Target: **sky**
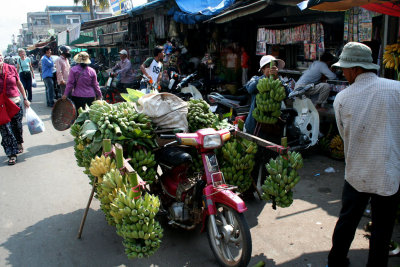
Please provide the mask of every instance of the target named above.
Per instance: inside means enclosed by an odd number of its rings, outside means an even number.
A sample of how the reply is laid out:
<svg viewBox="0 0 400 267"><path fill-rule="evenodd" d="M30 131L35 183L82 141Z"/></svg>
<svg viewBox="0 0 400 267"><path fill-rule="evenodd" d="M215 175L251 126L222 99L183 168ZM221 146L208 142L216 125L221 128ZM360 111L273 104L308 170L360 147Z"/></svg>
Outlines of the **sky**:
<svg viewBox="0 0 400 267"><path fill-rule="evenodd" d="M36 12L41 11L43 12L48 5L55 6L69 6L74 5L74 0L1 0L0 19L0 51L6 51L8 44L11 44L12 36L13 34L18 35L19 31L22 27L21 23L27 23L27 12ZM146 2L146 0L132 0L134 6L140 5Z"/></svg>

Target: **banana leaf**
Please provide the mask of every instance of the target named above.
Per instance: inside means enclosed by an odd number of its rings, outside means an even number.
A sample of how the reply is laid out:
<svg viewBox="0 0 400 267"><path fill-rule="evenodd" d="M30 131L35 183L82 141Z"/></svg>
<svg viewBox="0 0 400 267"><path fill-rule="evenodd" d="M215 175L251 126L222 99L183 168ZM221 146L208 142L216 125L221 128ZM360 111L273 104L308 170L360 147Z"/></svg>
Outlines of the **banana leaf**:
<svg viewBox="0 0 400 267"><path fill-rule="evenodd" d="M140 91L128 88L127 87L127 92L129 93L121 93L121 97L128 102L137 102L139 98L143 96L145 94Z"/></svg>
<svg viewBox="0 0 400 267"><path fill-rule="evenodd" d="M80 137L81 135L82 139L89 138L87 139L92 140L93 136L94 136L98 129L98 126L93 122L89 120L86 120L84 123L80 132Z"/></svg>

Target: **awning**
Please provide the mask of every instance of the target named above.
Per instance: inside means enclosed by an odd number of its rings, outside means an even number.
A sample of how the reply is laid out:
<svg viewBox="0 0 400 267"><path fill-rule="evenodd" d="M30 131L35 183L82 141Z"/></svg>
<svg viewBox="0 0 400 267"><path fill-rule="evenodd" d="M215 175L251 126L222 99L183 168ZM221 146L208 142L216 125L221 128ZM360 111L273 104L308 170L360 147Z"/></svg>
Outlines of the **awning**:
<svg viewBox="0 0 400 267"><path fill-rule="evenodd" d="M92 20L84 22L81 25L81 31L84 30L91 29L97 27L103 26L109 24L128 19L131 16L127 14L123 14L123 15L107 17L105 18Z"/></svg>
<svg viewBox="0 0 400 267"><path fill-rule="evenodd" d="M176 3L180 9L182 11L189 14L199 14L209 16L215 15L220 13L225 9L231 6L235 1L236 0L204 0L200 1L186 0L176 0Z"/></svg>
<svg viewBox="0 0 400 267"><path fill-rule="evenodd" d="M268 0L259 0L259 1L243 6L235 8L231 10L229 10L206 21L204 22L209 22L213 21L216 23L224 23L230 21L231 21L240 17L246 16L260 11L267 7L270 3L272 1Z"/></svg>
<svg viewBox="0 0 400 267"><path fill-rule="evenodd" d="M72 45L75 47L82 48L86 48L99 47L99 43L98 41L96 42L91 42L79 44Z"/></svg>
<svg viewBox="0 0 400 267"><path fill-rule="evenodd" d="M373 3L378 3L393 2L396 0L306 0L298 4L298 7L302 10L306 9L310 9L322 11L344 11L357 6L361 6Z"/></svg>
<svg viewBox="0 0 400 267"><path fill-rule="evenodd" d="M362 8L364 8L368 10L387 15L400 17L400 3L379 3L377 4L370 4L362 6Z"/></svg>

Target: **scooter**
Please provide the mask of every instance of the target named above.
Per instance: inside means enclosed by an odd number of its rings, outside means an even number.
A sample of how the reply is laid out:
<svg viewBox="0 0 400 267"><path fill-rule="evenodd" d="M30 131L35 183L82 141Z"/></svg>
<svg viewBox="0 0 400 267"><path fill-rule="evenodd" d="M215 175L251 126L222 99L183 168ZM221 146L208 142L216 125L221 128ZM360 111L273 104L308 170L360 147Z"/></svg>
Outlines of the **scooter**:
<svg viewBox="0 0 400 267"><path fill-rule="evenodd" d="M202 129L194 133L161 134L159 138L176 140L165 145L156 154L156 158L163 173L151 187L151 192L157 192L161 200L163 211L168 219L169 225L188 230L194 229L198 224L202 224L201 232L206 229L210 247L221 266L247 266L251 256L252 248L251 236L248 224L243 214L248 209L242 199L233 191L235 187L226 184L223 174L220 170L214 150L220 147L229 140L231 135L229 130ZM202 159L205 172L194 177L189 177L187 171L192 162L192 158L187 150L190 146L196 148ZM173 147L172 144L179 144Z"/></svg>
<svg viewBox="0 0 400 267"><path fill-rule="evenodd" d="M241 95L237 96L233 95L223 95L216 92L211 92L207 97L208 103L210 104L210 108L212 112L220 116L224 116L224 114L231 113L231 119L234 120L238 116L247 116L249 112L250 108L249 102L250 98L250 94Z"/></svg>
<svg viewBox="0 0 400 267"><path fill-rule="evenodd" d="M194 99L203 99L202 95L200 92L192 82L195 77L196 77L197 73L195 72L187 76L181 75L171 70L170 75L170 79L168 87L168 91L180 97L185 100Z"/></svg>
<svg viewBox="0 0 400 267"><path fill-rule="evenodd" d="M306 149L317 144L319 135L319 114L311 100L305 95L307 91L314 87L313 83L306 86L297 88L288 95L288 99L294 100L293 104L293 108L283 108L282 110L281 118L285 123L283 135L288 137L288 146L290 146L292 150L297 150Z"/></svg>

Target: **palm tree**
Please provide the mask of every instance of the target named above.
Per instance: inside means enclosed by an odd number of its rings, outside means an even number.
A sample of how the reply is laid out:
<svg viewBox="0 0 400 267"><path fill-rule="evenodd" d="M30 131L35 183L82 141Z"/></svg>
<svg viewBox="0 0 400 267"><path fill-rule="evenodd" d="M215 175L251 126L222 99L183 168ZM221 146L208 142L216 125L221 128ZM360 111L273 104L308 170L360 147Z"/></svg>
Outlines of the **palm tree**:
<svg viewBox="0 0 400 267"><path fill-rule="evenodd" d="M90 11L91 20L94 20L95 18L94 13L94 6L99 6L103 9L104 8L109 6L109 0L73 0L75 5L79 5L77 4L81 3L85 11ZM94 41L97 41L96 29L94 27L93 29L93 37Z"/></svg>

